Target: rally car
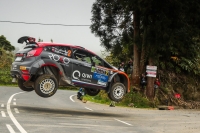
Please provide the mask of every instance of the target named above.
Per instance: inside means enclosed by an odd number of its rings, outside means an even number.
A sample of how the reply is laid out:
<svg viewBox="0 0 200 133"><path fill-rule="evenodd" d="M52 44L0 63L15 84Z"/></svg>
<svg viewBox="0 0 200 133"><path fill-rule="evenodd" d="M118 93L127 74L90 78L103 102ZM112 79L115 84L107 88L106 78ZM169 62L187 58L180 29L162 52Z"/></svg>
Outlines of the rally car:
<svg viewBox="0 0 200 133"><path fill-rule="evenodd" d="M13 81L17 81L19 88L24 91L30 91L34 90L39 96L44 97L49 97L53 96L56 92L59 86L72 86L81 87L85 89L86 94L93 96L97 95L101 90L105 90L111 100L116 102L121 101L125 94L130 91L130 83L127 74L123 72L118 70L107 62L94 53L82 47L69 44L65 44L41 42L36 42L34 37L25 36L18 39L18 43L26 43L26 45L23 49L18 51L15 55L14 61L11 67L11 74Z"/></svg>

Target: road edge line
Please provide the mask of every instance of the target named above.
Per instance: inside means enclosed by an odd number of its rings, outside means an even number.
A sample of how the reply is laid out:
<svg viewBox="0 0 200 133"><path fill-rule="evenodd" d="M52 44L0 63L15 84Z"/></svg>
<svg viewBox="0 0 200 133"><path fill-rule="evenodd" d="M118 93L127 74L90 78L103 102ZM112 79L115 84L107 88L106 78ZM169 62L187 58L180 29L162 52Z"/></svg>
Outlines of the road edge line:
<svg viewBox="0 0 200 133"><path fill-rule="evenodd" d="M17 128L18 128L21 133L27 133L23 127L21 126L12 113L11 108L10 110L10 105L13 97L18 94L24 93L26 92L18 92L20 93L16 93L12 95L9 99L7 103L7 111L10 118L13 122Z"/></svg>
<svg viewBox="0 0 200 133"><path fill-rule="evenodd" d="M76 102L71 98L77 94L75 94L70 96L70 100L73 102Z"/></svg>

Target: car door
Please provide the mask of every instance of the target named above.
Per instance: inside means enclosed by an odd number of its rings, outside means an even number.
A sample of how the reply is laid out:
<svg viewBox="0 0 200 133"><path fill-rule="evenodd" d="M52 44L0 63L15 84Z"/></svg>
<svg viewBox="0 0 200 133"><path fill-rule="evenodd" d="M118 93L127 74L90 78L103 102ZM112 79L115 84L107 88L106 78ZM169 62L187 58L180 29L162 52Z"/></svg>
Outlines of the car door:
<svg viewBox="0 0 200 133"><path fill-rule="evenodd" d="M91 70L92 66L90 57L88 52L84 50L80 49L74 49L73 52L74 58L72 60L73 65L72 69L72 73L71 78L72 76L72 81L75 85L85 87L95 86L95 84L93 84L92 79L92 74Z"/></svg>
<svg viewBox="0 0 200 133"><path fill-rule="evenodd" d="M96 55L92 55L92 63L93 61L95 65L93 65L91 71L93 74L92 73L93 77L93 83L104 88L108 85L108 81L110 74L110 69L105 67L105 62L100 58Z"/></svg>
<svg viewBox="0 0 200 133"><path fill-rule="evenodd" d="M105 63L102 60L95 55L86 51L78 49L79 50L74 50L74 58L73 65L72 82L81 86L84 86L88 88L102 88L106 87L108 82L109 76L110 73L108 69L104 67L103 63Z"/></svg>

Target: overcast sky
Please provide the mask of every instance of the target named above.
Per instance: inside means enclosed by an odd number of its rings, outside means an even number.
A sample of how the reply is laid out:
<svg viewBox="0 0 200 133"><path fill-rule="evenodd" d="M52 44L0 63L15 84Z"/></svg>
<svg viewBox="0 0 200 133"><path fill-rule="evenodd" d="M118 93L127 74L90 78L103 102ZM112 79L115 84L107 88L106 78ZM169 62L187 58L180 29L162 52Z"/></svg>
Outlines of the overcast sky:
<svg viewBox="0 0 200 133"><path fill-rule="evenodd" d="M37 23L54 24L77 25L91 25L91 20L90 20L92 16L91 11L92 5L96 0L0 0L0 21L9 21L20 22ZM21 48L23 47L17 43L18 38L22 36L31 36L37 38L35 39L41 38L45 42L49 42L52 38L54 42L61 43L66 43L75 45L79 45L84 47L95 52L99 52L104 49L100 45L99 38L95 37L91 32L89 26L80 27L70 26L71 27L65 26L56 26L34 25L20 24L8 23L4 23L0 22L0 35L3 35L10 41L13 46Z"/></svg>

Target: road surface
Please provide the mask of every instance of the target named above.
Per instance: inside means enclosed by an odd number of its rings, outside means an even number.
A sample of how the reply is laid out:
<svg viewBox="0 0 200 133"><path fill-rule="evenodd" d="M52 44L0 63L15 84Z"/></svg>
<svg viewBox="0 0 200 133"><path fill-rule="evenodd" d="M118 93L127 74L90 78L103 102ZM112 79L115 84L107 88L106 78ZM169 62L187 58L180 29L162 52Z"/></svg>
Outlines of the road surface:
<svg viewBox="0 0 200 133"><path fill-rule="evenodd" d="M192 133L200 133L200 110L168 110L146 109L129 108L119 107L110 107L107 105L98 104L89 102L84 103L77 99L76 98L76 92L74 91L58 90L56 94L49 98L43 98L38 96L34 91L30 92L25 92L21 91L18 87L8 87L0 86L0 133L124 133Z"/></svg>

